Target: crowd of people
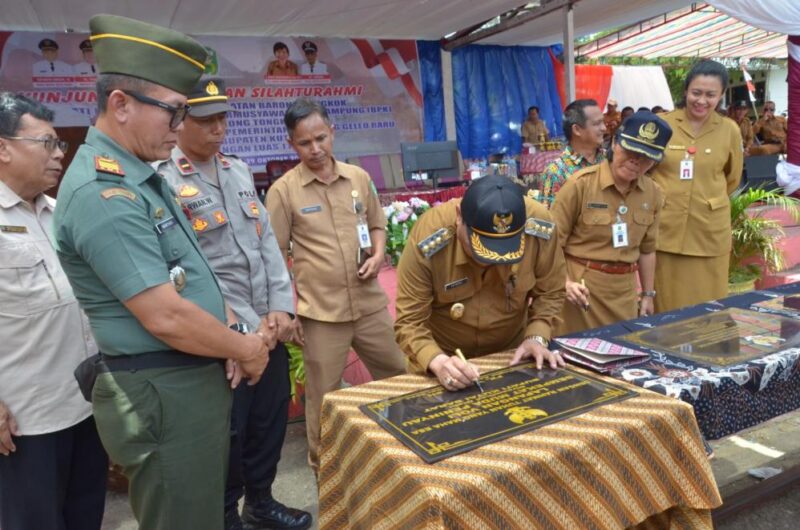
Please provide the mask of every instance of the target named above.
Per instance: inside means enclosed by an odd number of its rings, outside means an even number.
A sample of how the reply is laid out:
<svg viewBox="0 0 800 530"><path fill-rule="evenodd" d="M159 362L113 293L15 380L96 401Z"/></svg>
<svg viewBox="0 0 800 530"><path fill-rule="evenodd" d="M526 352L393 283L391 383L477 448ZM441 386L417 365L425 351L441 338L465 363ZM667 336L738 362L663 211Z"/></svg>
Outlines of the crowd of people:
<svg viewBox="0 0 800 530"><path fill-rule="evenodd" d="M52 111L24 96L0 93L0 330L13 355L0 357L0 528L7 529L99 529L103 514L108 454L130 481L130 503L141 529L308 528L312 515L280 503L271 493L286 427L289 388L286 340L302 344L306 375L306 421L310 467L320 472L320 415L323 395L338 388L351 346L377 379L409 372L427 374L452 392L472 384L480 376L470 357L514 349L512 364L531 359L538 367L562 368L564 360L548 347L551 337L724 296L730 238L728 195L736 186L742 170L742 145L737 124L715 112L728 81L724 67L712 61L700 61L686 77L684 97L677 110L657 115L647 110L605 117L595 100L572 101L563 114L568 147L548 172L547 204L532 200L510 179L496 175L474 181L462 198L430 209L414 226L397 268L397 317L393 323L377 275L384 262L386 220L368 172L333 158L335 129L323 105L307 98L294 101L283 116L288 140L301 162L270 188L264 205L258 200L250 168L238 158L220 153L231 108L221 79L202 78L207 49L182 33L123 17L98 15L89 22L98 68L98 118L63 177L56 202L43 193L58 184L66 145L55 134ZM531 138L542 137L535 106L529 110Z"/></svg>

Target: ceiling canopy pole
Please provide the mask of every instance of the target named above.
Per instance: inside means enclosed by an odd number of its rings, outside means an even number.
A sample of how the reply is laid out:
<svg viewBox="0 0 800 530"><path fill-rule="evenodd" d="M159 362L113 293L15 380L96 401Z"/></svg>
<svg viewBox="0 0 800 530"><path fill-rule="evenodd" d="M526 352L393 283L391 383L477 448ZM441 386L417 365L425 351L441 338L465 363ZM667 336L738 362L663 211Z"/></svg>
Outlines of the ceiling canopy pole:
<svg viewBox="0 0 800 530"><path fill-rule="evenodd" d="M575 67L574 32L574 16L572 4L569 4L564 7L564 28L563 32L564 38L564 69L565 75L566 99L568 104L576 99Z"/></svg>

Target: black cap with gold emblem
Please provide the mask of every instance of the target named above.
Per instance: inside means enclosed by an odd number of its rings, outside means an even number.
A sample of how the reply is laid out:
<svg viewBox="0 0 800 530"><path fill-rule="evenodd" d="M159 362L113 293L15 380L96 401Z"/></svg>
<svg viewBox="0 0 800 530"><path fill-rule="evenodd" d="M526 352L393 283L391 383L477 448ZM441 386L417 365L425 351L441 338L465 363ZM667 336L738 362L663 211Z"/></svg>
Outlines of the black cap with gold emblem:
<svg viewBox="0 0 800 530"><path fill-rule="evenodd" d="M665 148L672 135L672 130L666 121L649 111L638 111L627 118L618 129L616 139L620 146L626 150L642 154L657 162L662 160Z"/></svg>
<svg viewBox="0 0 800 530"><path fill-rule="evenodd" d="M187 104L190 105L189 115L197 118L201 118L234 110L228 101L225 88L225 84L223 80L219 78L206 78L200 80L188 95Z"/></svg>
<svg viewBox="0 0 800 530"><path fill-rule="evenodd" d="M41 50L58 50L59 46L57 42L52 39L46 38L39 41L38 48Z"/></svg>
<svg viewBox="0 0 800 530"><path fill-rule="evenodd" d="M120 74L140 78L164 86L182 94L188 94L203 74L208 53L205 47L190 37L174 30L124 17L112 15L96 15L90 19L91 41L99 69L102 74Z"/></svg>
<svg viewBox="0 0 800 530"><path fill-rule="evenodd" d="M524 230L526 219L526 210L523 190L520 186L503 176L488 176L473 182L466 192L461 203L461 217L467 229L467 233L474 257L480 262L490 264L511 264L520 261L524 255L525 245Z"/></svg>

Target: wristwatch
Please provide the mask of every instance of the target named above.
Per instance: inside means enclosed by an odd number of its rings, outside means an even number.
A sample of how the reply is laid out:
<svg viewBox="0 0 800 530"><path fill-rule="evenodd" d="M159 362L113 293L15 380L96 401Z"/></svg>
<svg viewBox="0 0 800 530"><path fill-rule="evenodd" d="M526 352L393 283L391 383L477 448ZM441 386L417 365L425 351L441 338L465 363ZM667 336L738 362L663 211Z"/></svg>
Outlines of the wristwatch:
<svg viewBox="0 0 800 530"><path fill-rule="evenodd" d="M538 335L529 335L524 337L524 340L532 340L538 343L546 348L549 346L549 341L543 337Z"/></svg>
<svg viewBox="0 0 800 530"><path fill-rule="evenodd" d="M230 325L229 328L242 334L246 334L250 332L249 326L244 322L240 321Z"/></svg>
<svg viewBox="0 0 800 530"><path fill-rule="evenodd" d="M655 290L652 290L648 291L644 291L640 292L640 294L642 297L646 297L655 298L656 296L656 292Z"/></svg>

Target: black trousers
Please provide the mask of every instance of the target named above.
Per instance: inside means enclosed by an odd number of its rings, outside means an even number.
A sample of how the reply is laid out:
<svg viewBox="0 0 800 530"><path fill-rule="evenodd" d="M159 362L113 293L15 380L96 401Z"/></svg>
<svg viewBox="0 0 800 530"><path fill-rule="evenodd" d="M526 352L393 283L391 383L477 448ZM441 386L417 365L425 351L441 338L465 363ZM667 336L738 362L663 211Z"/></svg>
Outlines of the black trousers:
<svg viewBox="0 0 800 530"><path fill-rule="evenodd" d="M279 343L270 353L270 360L262 377L256 385L248 386L244 380L235 390L232 410L230 458L225 497L225 505L226 511L236 506L245 489L249 492L261 491L269 494L276 475L286 431L290 393L288 353L283 343Z"/></svg>
<svg viewBox="0 0 800 530"><path fill-rule="evenodd" d="M15 437L16 451L8 456L0 456L0 529L9 530L100 530L104 512L108 466L108 459L98 436L93 416L67 429L47 434Z"/></svg>

